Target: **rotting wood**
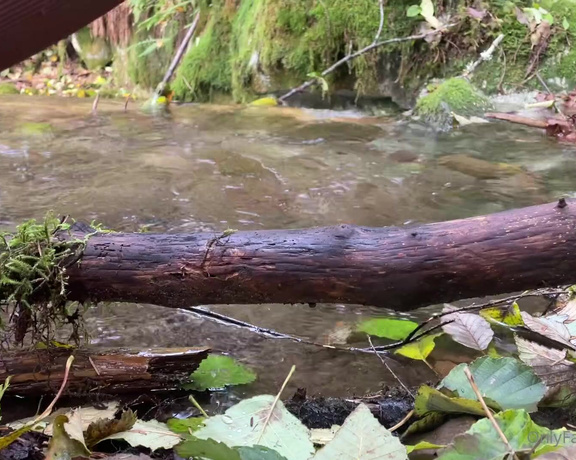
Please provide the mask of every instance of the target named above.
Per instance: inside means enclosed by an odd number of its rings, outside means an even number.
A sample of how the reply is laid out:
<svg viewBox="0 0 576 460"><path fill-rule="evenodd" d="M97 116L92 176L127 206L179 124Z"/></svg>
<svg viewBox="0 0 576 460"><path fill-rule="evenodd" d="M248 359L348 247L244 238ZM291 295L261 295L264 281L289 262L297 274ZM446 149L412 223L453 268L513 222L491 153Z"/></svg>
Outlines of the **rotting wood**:
<svg viewBox="0 0 576 460"><path fill-rule="evenodd" d="M140 302L176 307L210 304L317 303L337 303L360 304L406 310L437 303L543 287L570 284L576 282L576 199L557 202L472 218L407 227L368 228L348 225L300 230L239 231L228 235L209 233L185 234L100 234L89 239L81 261L69 267L69 298L73 300Z"/></svg>
<svg viewBox="0 0 576 460"><path fill-rule="evenodd" d="M67 394L86 393L116 394L144 390L172 390L178 388L181 383L188 381L189 376L209 353L209 347L190 348L112 349L99 349L81 348L73 350L66 348L43 350L23 350L3 352L0 357L0 382L11 376L8 394L29 395L55 393L61 385L65 369L66 361L72 353L75 357L66 388Z"/></svg>

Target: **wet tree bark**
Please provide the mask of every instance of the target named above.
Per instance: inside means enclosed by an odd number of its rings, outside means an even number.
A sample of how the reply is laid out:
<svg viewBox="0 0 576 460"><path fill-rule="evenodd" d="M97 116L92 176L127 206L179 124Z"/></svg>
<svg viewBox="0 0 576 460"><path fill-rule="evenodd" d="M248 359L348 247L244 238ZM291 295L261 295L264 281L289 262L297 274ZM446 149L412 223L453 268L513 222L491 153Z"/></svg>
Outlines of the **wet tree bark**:
<svg viewBox="0 0 576 460"><path fill-rule="evenodd" d="M180 348L139 350L125 349L81 349L73 350L61 348L46 350L3 352L0 357L0 382L4 382L7 377L11 376L10 385L7 390L8 394L33 395L56 393L62 384L67 359L73 353L75 357L66 386L66 393L71 394L93 392L93 394L117 394L127 392L158 390L172 390L179 387L199 365L209 352L209 348Z"/></svg>
<svg viewBox="0 0 576 460"><path fill-rule="evenodd" d="M243 231L230 234L201 233L195 234L103 234L90 238L81 261L68 268L70 299L78 300L141 302L176 307L209 304L316 303L320 302L360 304L406 310L441 302L576 282L576 200L559 202L507 211L490 215L410 227L367 228L348 225L300 230Z"/></svg>

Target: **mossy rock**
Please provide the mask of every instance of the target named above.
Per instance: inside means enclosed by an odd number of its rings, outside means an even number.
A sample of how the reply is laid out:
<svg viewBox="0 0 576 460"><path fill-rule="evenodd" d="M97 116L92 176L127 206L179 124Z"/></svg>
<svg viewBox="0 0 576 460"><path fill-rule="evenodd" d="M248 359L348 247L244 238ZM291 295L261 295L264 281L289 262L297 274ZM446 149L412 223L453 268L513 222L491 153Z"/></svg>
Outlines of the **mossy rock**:
<svg viewBox="0 0 576 460"><path fill-rule="evenodd" d="M453 125L453 113L466 117L482 115L486 111L491 109L491 104L487 98L465 78L458 77L449 79L441 83L434 87L429 88L429 92L418 100L415 109L414 114L427 124L431 125L437 129L443 131L449 130Z"/></svg>
<svg viewBox="0 0 576 460"><path fill-rule="evenodd" d="M11 83L0 83L0 95L2 95L20 94L20 93L16 87Z"/></svg>
<svg viewBox="0 0 576 460"><path fill-rule="evenodd" d="M110 46L105 38L97 37L93 37L89 29L85 28L72 35L72 44L87 69L92 70L98 70L103 68L113 61L113 54Z"/></svg>

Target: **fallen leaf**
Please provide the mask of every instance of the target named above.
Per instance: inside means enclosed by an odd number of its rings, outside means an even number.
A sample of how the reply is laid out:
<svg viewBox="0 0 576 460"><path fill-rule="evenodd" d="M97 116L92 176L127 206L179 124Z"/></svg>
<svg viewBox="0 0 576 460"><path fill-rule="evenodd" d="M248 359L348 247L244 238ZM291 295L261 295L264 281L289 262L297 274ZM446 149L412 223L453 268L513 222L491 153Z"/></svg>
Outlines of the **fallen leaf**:
<svg viewBox="0 0 576 460"><path fill-rule="evenodd" d="M482 357L469 364L464 363L457 366L440 382L440 387L453 391L460 397L477 401L478 399L464 371L468 366L480 391L489 406L496 410L511 409L524 409L530 412L536 411L538 402L543 398L546 392L546 386L530 367L513 358L506 357L502 358Z"/></svg>
<svg viewBox="0 0 576 460"><path fill-rule="evenodd" d="M108 418L103 418L93 422L87 427L85 434L86 444L88 447L92 447L100 441L114 434L129 431L134 425L137 419L136 416L132 410L128 409L122 413L120 419Z"/></svg>
<svg viewBox="0 0 576 460"><path fill-rule="evenodd" d="M576 350L574 346L570 341L571 335L567 327L561 322L548 319L544 317L534 317L528 313L523 311L521 313L525 326L532 331L561 344L572 350Z"/></svg>
<svg viewBox="0 0 576 460"><path fill-rule="evenodd" d="M291 460L308 460L314 452L314 448L310 438L309 430L293 415L286 409L280 400L274 405L275 396L270 395L261 395L244 400L228 409L224 414L214 416L206 419L205 426L193 433L198 439L213 439L229 446L248 446L261 445L275 450L280 454Z"/></svg>
<svg viewBox="0 0 576 460"><path fill-rule="evenodd" d="M141 446L151 449L153 451L161 448L170 449L182 441L182 438L177 434L169 430L166 424L153 420L147 421L137 420L129 431L125 431L120 433L116 433L103 439L122 439L129 443L132 447Z"/></svg>
<svg viewBox="0 0 576 460"><path fill-rule="evenodd" d="M485 350L493 339L494 333L487 320L476 314L466 313L457 313L443 317L444 321L453 321L447 324L442 327L444 331L451 336L453 340L469 348L482 351Z"/></svg>
<svg viewBox="0 0 576 460"><path fill-rule="evenodd" d="M395 436L379 423L365 404L360 404L347 418L342 426L335 435L334 439L316 453L312 460L344 460L348 459L367 460L374 460L386 458L392 460L408 460L406 449Z"/></svg>
<svg viewBox="0 0 576 460"><path fill-rule="evenodd" d="M78 420L72 421L72 423L66 415L60 415L55 418L53 425L53 434L49 444L46 456L46 460L60 460L71 459L77 457L89 457L90 453L87 449L84 443L70 436L69 431L72 431L76 436L78 427L73 425L79 424ZM82 434L80 427L80 435Z"/></svg>
<svg viewBox="0 0 576 460"><path fill-rule="evenodd" d="M455 413L479 415L481 416L485 414L482 406L480 402L465 398L455 397L448 396L438 390L423 384L419 389L415 401L414 408L416 415L423 416L431 412L438 413L447 413L451 414Z"/></svg>
<svg viewBox="0 0 576 460"><path fill-rule="evenodd" d="M424 337L416 342L410 343L402 347L395 351L395 353L408 357L412 359L424 361L425 362L427 358L433 350L435 346L435 339L442 334L432 334Z"/></svg>

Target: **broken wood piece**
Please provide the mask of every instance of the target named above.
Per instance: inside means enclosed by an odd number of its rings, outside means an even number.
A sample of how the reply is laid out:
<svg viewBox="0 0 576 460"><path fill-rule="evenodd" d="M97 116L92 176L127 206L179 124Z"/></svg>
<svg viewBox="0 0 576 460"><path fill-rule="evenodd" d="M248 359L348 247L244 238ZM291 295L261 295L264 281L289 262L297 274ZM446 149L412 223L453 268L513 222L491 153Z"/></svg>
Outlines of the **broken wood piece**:
<svg viewBox="0 0 576 460"><path fill-rule="evenodd" d="M512 113L491 113L485 113L485 118L497 119L536 128L546 129L550 125L546 121L517 115Z"/></svg>
<svg viewBox="0 0 576 460"><path fill-rule="evenodd" d="M188 377L208 355L210 349L205 347L192 348L113 349L80 348L76 349L62 348L39 350L23 350L3 352L0 357L0 382L11 376L10 385L6 393L24 395L37 395L56 392L62 382L67 359L72 353L75 357L68 379L66 390L68 394L91 392L114 394L144 390L170 390L178 388L180 384L188 381Z"/></svg>

